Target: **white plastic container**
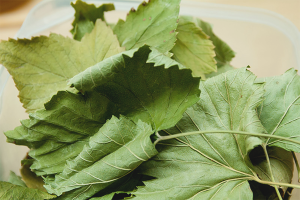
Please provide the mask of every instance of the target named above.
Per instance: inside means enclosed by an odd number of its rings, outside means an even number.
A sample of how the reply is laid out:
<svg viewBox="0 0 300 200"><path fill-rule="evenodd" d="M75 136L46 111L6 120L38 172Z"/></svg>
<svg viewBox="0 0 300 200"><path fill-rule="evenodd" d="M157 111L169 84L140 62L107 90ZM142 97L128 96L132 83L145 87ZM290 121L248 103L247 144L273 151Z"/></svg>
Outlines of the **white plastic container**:
<svg viewBox="0 0 300 200"><path fill-rule="evenodd" d="M290 21L280 15L270 11L245 7L224 5L207 3L191 2L182 0L180 15L191 15L200 18L213 24L215 34L229 44L236 53L236 57L232 60L232 65L236 67L243 67L250 65L253 72L260 77L267 76L280 75L290 68L300 69L300 32ZM71 0L44 0L31 10L15 38L27 38L38 35L47 35L52 32L70 36L71 23L74 15L74 11L70 4ZM20 120L28 117L17 97L18 93L11 78L5 69L0 65L0 133L13 129L20 124ZM10 169L18 173L20 167L20 161L25 155L28 149L26 147L22 147L6 143L4 134L0 134L0 179L7 180ZM117 11L108 12L106 18L110 22L116 22L119 17L125 19L127 13L132 7L136 7L143 1L131 1L113 0L109 1L97 0L92 1L88 0L85 2L98 4L107 3L114 3ZM300 190L294 190L292 199L297 199L300 195Z"/></svg>

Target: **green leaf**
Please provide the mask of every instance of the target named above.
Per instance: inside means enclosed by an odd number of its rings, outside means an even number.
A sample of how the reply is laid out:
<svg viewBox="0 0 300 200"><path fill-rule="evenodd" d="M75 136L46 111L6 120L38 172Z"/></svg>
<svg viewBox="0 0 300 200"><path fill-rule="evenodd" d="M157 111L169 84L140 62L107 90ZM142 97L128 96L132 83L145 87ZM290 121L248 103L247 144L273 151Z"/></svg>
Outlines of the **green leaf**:
<svg viewBox="0 0 300 200"><path fill-rule="evenodd" d="M265 99L263 103L258 109L259 118L264 126L268 133L272 135L276 135L285 137L290 138L296 141L300 141L300 136L299 131L300 125L299 121L300 117L300 78L295 69L291 69L287 71L287 72L280 76L277 76L264 79L266 83L265 88L266 92ZM276 139L267 139L265 143L269 146L276 146L287 150L288 151L300 152L300 145L295 144L290 142Z"/></svg>
<svg viewBox="0 0 300 200"><path fill-rule="evenodd" d="M89 93L84 96L80 94L74 94L70 92L60 91L45 106L46 110L41 110L30 114L30 119L21 121L22 126L16 127L14 131L9 131L5 133L8 138L8 142L13 142L18 145L25 145L31 148L29 154L34 160L31 169L38 175L54 174L62 171L65 165L67 159L71 159L77 156L81 151L84 145L88 142L88 138L96 133L103 124L113 115L117 113L115 105L109 101L106 97L93 93Z"/></svg>
<svg viewBox="0 0 300 200"><path fill-rule="evenodd" d="M121 117L120 120L114 117L113 116L96 134L90 138L89 143L75 159L67 162L67 165L62 173L55 176L55 181L45 186L48 192L57 194L58 196L65 192L72 191L72 195L77 195L77 199L84 199L89 196L90 197L109 186L116 181L127 175L139 166L141 163L146 161L158 153L150 139L150 135L154 132L150 126L140 121L136 124L130 120ZM74 189L82 189L85 191L81 198L81 190L77 191Z"/></svg>
<svg viewBox="0 0 300 200"><path fill-rule="evenodd" d="M178 65L160 66L154 67L156 64L151 61L147 62L150 51L149 46L144 46L139 49L114 56L101 62L79 74L73 77L69 82L74 85L76 89L83 92L88 91L95 91L105 96L117 105L120 109L121 114L125 115L136 121L140 119L145 122L152 123L155 131L160 130L174 126L181 118L184 111L190 106L197 102L200 91L198 90L199 78L193 78L189 69L179 69ZM151 59L155 53L163 59L169 64L170 58L161 54L157 51L152 51ZM134 53L130 58L133 51Z"/></svg>
<svg viewBox="0 0 300 200"><path fill-rule="evenodd" d="M227 44L217 36L214 33L210 24L204 21L197 18L194 18L194 21L196 25L202 29L213 43L215 47L215 51L216 55L215 60L216 58L218 68L223 66L224 65L229 64L229 63L235 55L234 51L230 48L228 44Z"/></svg>
<svg viewBox="0 0 300 200"><path fill-rule="evenodd" d="M75 3L71 2L72 7L75 9L75 18L73 22L72 23L73 28L70 32L73 34L73 38L76 40L80 41L82 38L86 33L90 33L93 29L95 23L97 19L102 19L100 20L105 21L104 14L105 11L110 11L115 9L114 5L112 4L102 4L101 6L97 7L93 4L88 4L80 0L77 0Z"/></svg>
<svg viewBox="0 0 300 200"><path fill-rule="evenodd" d="M31 40L23 39L4 41L0 43L0 63L4 65L12 76L19 91L19 98L28 112L33 112L44 107L43 105L59 90L63 90L68 89L67 82L70 78L91 66L111 56L123 51L119 46L116 36L114 36L111 29L102 21L98 20L95 27L91 33L86 35L80 42L56 34L52 34L48 37L44 36L34 37Z"/></svg>
<svg viewBox="0 0 300 200"><path fill-rule="evenodd" d="M127 50L143 46L145 44L153 46L163 53L170 51L173 47L176 40L176 34L177 22L179 11L179 6L180 0L153 0L148 3L144 2L139 6L137 10L132 9L129 13L125 21L120 19L114 28L114 32L117 36L121 46L125 47Z"/></svg>
<svg viewBox="0 0 300 200"><path fill-rule="evenodd" d="M76 160L76 158L83 150L95 133L113 116L125 115L136 123L140 120L152 125L154 131L172 127L181 119L182 115L186 108L198 101L199 97L199 78L193 78L189 69L181 69L176 65L168 66L157 66L154 60L150 61L146 63L151 52L148 46L143 47L110 57L74 77L70 82L73 85L84 93L76 94L66 91L61 91L45 104L45 109L30 114L30 119L21 121L22 125L13 130L5 133L8 138L8 142L12 142L18 145L26 145L31 148L29 155L34 159L31 168L38 176L57 174L67 170L65 166L67 160ZM151 51L154 58L156 53L169 64L170 58L162 55L157 51ZM55 181L50 179L48 175L49 181ZM69 194L74 195L74 191ZM76 190L84 189L80 188Z"/></svg>
<svg viewBox="0 0 300 200"><path fill-rule="evenodd" d="M3 200L19 199L26 200L35 200L48 199L52 199L56 197L55 195L51 195L45 192L35 189L28 188L13 184L5 182L0 182L0 199Z"/></svg>
<svg viewBox="0 0 300 200"><path fill-rule="evenodd" d="M256 77L250 72L244 68L233 70L202 82L200 87L201 91L200 101L188 109L183 118L179 121L175 127L161 132L160 134L174 134L195 131L215 130L217 133L192 135L164 141L158 144L159 154L141 166L140 173L157 178L144 182L145 186L138 189L134 194L137 199L238 199L252 200L253 196L248 181L257 179L251 165L248 160L249 146L259 145L259 142L253 143L255 137L247 137L239 135L231 134L218 133L218 130L244 131L262 133L264 130L258 119L256 112L256 108L263 100L263 85L254 83Z"/></svg>
<svg viewBox="0 0 300 200"><path fill-rule="evenodd" d="M174 59L185 66L193 71L193 76L198 76L205 77L204 73L205 74L213 72L217 70L216 62L214 58L215 54L214 50L214 46L211 40L207 39L210 38L202 31L200 27L196 26L193 21L193 17L187 16L180 16L177 31L178 31L177 40L175 45L172 50L174 54Z"/></svg>
<svg viewBox="0 0 300 200"><path fill-rule="evenodd" d="M21 177L17 176L14 172L10 171L10 174L8 182L14 184L14 185L18 185L21 186L26 187L26 185L21 179Z"/></svg>

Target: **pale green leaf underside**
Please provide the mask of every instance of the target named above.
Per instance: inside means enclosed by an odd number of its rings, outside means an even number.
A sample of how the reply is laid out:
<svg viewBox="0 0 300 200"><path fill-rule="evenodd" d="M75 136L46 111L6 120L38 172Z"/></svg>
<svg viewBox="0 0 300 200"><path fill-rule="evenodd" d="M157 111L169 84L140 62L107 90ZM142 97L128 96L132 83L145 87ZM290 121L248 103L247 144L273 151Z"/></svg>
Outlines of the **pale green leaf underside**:
<svg viewBox="0 0 300 200"><path fill-rule="evenodd" d="M299 131L300 127L300 78L295 69L291 69L287 71L287 72L280 76L267 78L263 80L266 82L265 89L266 90L265 99L262 105L258 109L259 118L269 134L281 136L290 138L300 142L300 135ZM274 139L267 140L267 145L280 147L289 151L300 152L300 145L295 144L285 141Z"/></svg>
<svg viewBox="0 0 300 200"><path fill-rule="evenodd" d="M51 195L45 192L35 189L28 188L13 184L5 182L0 182L0 199L3 200L19 199L26 200L35 200L48 199L52 199L56 197L55 195Z"/></svg>
<svg viewBox="0 0 300 200"><path fill-rule="evenodd" d="M69 87L67 85L67 80L89 67L105 59L122 51L115 35L113 35L112 31L103 21L97 20L95 28L92 32L84 37L81 42L76 41L56 34L52 34L48 37L45 36L35 37L30 40L26 39L20 39L16 40L12 39L0 43L0 63L6 67L13 78L19 91L19 97L28 113L44 107L43 105L59 90L64 90Z"/></svg>
<svg viewBox="0 0 300 200"><path fill-rule="evenodd" d="M188 136L158 143L158 149L160 153L151 160L141 166L140 172L158 178L144 182L146 186L140 188L134 193L138 199L154 199L160 195L163 199L243 199L253 200L253 196L248 181L255 177L248 160L247 155L251 149L246 148L251 138L228 134L202 134ZM187 110L183 118L178 122L176 126L161 133L162 134L174 134L182 132L213 130L230 130L256 132L260 132L265 131L259 121L255 110L262 100L263 90L263 84L253 84L256 77L250 72L244 68L241 69L233 70L202 82L200 87L201 91L200 101Z"/></svg>
<svg viewBox="0 0 300 200"><path fill-rule="evenodd" d="M179 6L180 0L154 0L147 3L142 3L136 11L130 11L125 21L121 20L114 27L114 32L117 36L121 46L126 47L126 51L127 50L143 46L145 44L153 46L163 53L170 51L173 47L176 40L176 34L177 22L179 11Z"/></svg>
<svg viewBox="0 0 300 200"><path fill-rule="evenodd" d="M181 118L184 111L190 106L197 102L200 91L198 90L199 78L193 78L189 69L179 69L175 62L168 66L156 66L156 62L148 61L148 55L150 54L152 59L156 54L162 58L161 63L170 63L170 58L161 54L157 51L151 51L147 45L137 50L131 50L129 54L135 53L131 57L126 53L113 56L75 76L69 82L74 85L77 90L84 91L94 91L104 95L113 102L120 108L120 112L136 121L140 119L145 122L151 122L155 130L160 130L174 126Z"/></svg>
<svg viewBox="0 0 300 200"><path fill-rule="evenodd" d="M178 27L176 31L178 32L177 36L177 40L175 45L172 50L174 54L174 59L188 68L192 70L194 76L198 76L205 77L204 73L205 74L213 72L217 70L216 62L214 58L215 54L214 50L214 46L212 42L208 37L201 29L202 28L197 27L193 21L193 18L188 16L181 16L179 19Z"/></svg>
<svg viewBox="0 0 300 200"><path fill-rule="evenodd" d="M73 28L70 32L73 34L73 38L79 41L81 40L83 36L87 33L89 33L93 30L94 26L95 23L97 19L102 19L100 20L105 21L104 16L104 12L106 11L110 11L115 9L113 4L102 4L101 6L97 7L93 4L88 4L80 0L79 0L75 2L76 3L71 2L72 7L75 9L75 18L73 22L72 23Z"/></svg>
<svg viewBox="0 0 300 200"><path fill-rule="evenodd" d="M55 176L55 182L45 182L49 184L45 186L49 193L53 193L60 195L64 192L70 191L74 195L78 194L76 199L84 199L88 196L91 196L107 187L131 172L141 164L157 154L154 144L150 141L150 136L153 132L151 126L140 121L136 124L128 119L121 117L120 120L114 117L113 116L96 134L90 138L89 143L75 159L67 162L67 165L62 173ZM80 188L85 188L83 197L80 196L81 191L76 191Z"/></svg>

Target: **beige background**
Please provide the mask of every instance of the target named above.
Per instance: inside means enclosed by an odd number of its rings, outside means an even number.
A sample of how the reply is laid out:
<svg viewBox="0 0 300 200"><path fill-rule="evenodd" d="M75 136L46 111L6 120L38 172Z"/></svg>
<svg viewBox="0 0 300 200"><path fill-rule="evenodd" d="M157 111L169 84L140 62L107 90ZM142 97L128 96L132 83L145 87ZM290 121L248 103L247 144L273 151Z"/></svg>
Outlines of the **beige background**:
<svg viewBox="0 0 300 200"><path fill-rule="evenodd" d="M206 1L198 0L193 1L216 3L253 7L266 9L280 14L289 19L300 31L300 0L208 0ZM22 107L17 98L18 92L15 88L12 80L10 79L4 93L5 98L3 102L4 107L2 108L2 112L0 116L0 132L10 130L14 128L17 124L6 122L14 121L18 121L27 117ZM0 13L0 40L6 40L10 37L12 38L20 28L26 16L32 7L42 0L29 0L20 7L8 12ZM5 138L4 135L0 134L0 159L5 158L5 170L14 170L16 173L21 166L14 161L22 159L28 149L22 147L11 148L13 144L8 144L4 142ZM236 26L236 24L231 24L230 22L226 22L222 25L216 25L215 28L216 28L215 32L221 34L223 39L230 44L230 45L237 53L242 51L246 48L252 47L250 43L242 46L231 40L226 34L226 29L231 26ZM249 64L253 67L253 71L261 72L261 68L255 66L262 63L256 63L255 60L249 60L245 57L238 57L233 62L234 64L238 64L243 66ZM262 43L266 40L270 39L269 43L276 37L281 38L280 33L276 33L268 38L271 29L267 28L263 28L257 37L263 37L262 41L257 41ZM283 59L284 60L281 68L277 70L267 70L267 74L262 75L274 75L283 73L287 69L295 63L289 62ZM277 44L277 48L282 48L291 49L291 44L287 44L284 40L282 42ZM279 52L277 52L275 47L272 53L265 55L270 57L279 55L286 56ZM300 189L294 192L293 200L300 200ZM259 33L253 32L245 26L245 31L253 37ZM264 53L265 49L258 49L257 53ZM0 6L2 5L5 0L1 0ZM17 2L22 0L14 0ZM296 176L294 181L296 184ZM243 23L238 26L243 26ZM15 1L13 0L6 0L9 1Z"/></svg>

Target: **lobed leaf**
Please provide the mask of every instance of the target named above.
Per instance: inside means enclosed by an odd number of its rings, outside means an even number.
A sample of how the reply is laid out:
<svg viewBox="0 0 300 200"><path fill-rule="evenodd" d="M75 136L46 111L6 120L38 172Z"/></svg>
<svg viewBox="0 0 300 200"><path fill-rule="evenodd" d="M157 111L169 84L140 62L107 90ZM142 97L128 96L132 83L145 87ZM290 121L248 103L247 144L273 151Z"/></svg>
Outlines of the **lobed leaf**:
<svg viewBox="0 0 300 200"><path fill-rule="evenodd" d="M200 76L205 78L205 74L211 73L217 70L216 62L214 58L215 54L214 50L214 46L212 42L209 38L193 21L193 17L187 16L180 16L177 31L178 31L177 40L175 45L172 50L174 54L174 59L188 68L192 70L194 76Z"/></svg>
<svg viewBox="0 0 300 200"><path fill-rule="evenodd" d="M34 37L31 40L23 39L4 41L0 43L0 63L4 65L12 76L19 91L19 98L27 112L33 112L44 107L43 105L59 90L64 90L68 88L67 82L70 78L91 66L111 56L123 51L119 46L116 36L114 36L111 29L102 21L98 20L92 32L84 37L81 42L76 41L56 34L52 34L48 37L44 36Z"/></svg>
<svg viewBox="0 0 300 200"><path fill-rule="evenodd" d="M72 7L75 9L75 15L74 13L75 18L72 23L73 28L70 32L73 34L73 38L76 40L80 41L82 38L86 33L90 33L93 29L95 23L97 19L102 19L100 20L105 21L104 14L105 11L110 11L115 9L114 5L112 4L102 4L101 6L97 7L93 4L88 4L80 0L77 0L75 3L71 2Z"/></svg>
<svg viewBox="0 0 300 200"><path fill-rule="evenodd" d="M242 135L218 133L218 130L247 131L260 133L264 131L256 113L256 109L263 100L263 85L254 83L256 77L250 72L244 68L241 69L233 70L202 82L200 87L201 91L200 101L191 107L187 109L183 117L175 127L160 132L165 135L197 131L215 130L217 133L192 135L164 141L158 144L159 154L141 166L140 173L155 177L156 179L145 181L145 186L139 188L134 194L136 199L244 199L253 200L253 194L249 186L248 180L255 180L255 173L252 165L248 157L249 152L256 146L261 144L260 138L240 136Z"/></svg>
<svg viewBox="0 0 300 200"><path fill-rule="evenodd" d="M143 46L145 44L157 48L160 52L164 53L170 51L173 47L176 40L176 34L177 22L179 11L179 6L180 0L153 0L148 3L144 2L140 5L137 10L132 8L127 17L125 22L120 19L113 29L118 38L120 45L128 50Z"/></svg>
<svg viewBox="0 0 300 200"><path fill-rule="evenodd" d="M189 69L179 69L178 65L166 66L158 66L152 61L148 61L149 54L155 57L155 53L162 58L161 63L170 63L170 58L162 55L157 51L151 51L148 45L140 48L121 54L116 55L97 64L72 78L70 82L76 89L83 92L90 91L94 91L107 97L120 108L120 113L136 121L140 119L145 122L150 122L156 131L174 126L181 118L183 112L197 101L200 92L198 88L199 82L199 78L193 78Z"/></svg>

